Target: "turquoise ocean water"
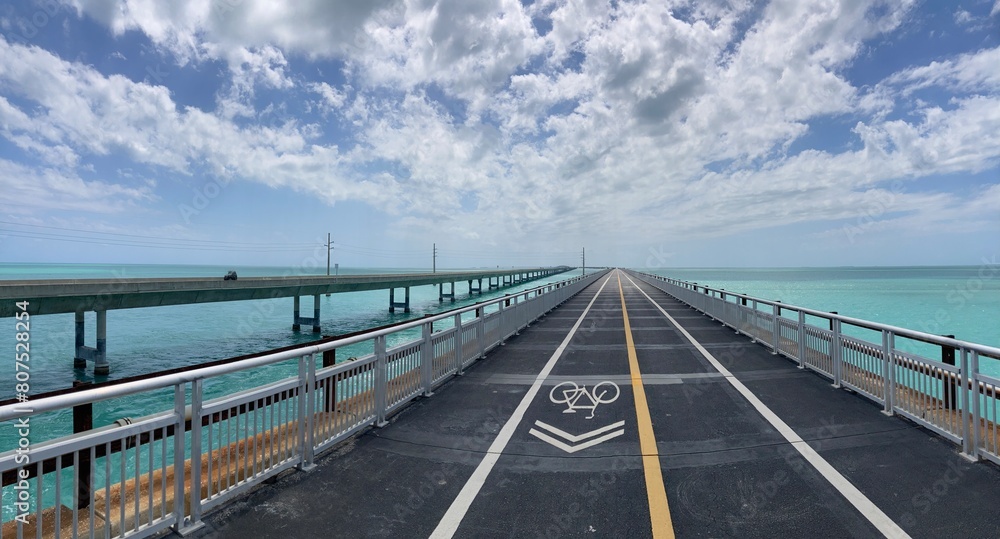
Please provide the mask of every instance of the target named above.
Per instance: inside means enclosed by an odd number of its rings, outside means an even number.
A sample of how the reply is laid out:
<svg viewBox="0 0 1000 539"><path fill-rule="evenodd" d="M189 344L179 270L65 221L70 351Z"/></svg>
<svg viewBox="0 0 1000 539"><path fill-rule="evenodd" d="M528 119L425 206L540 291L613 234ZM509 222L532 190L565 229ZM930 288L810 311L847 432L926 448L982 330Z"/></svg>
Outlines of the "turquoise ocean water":
<svg viewBox="0 0 1000 539"><path fill-rule="evenodd" d="M802 268L761 268L739 269L709 268L658 269L651 272L760 297L937 334L953 334L965 340L1000 346L1000 267L986 265L953 267ZM270 300L231 302L108 311L108 354L112 369L111 378L125 377L307 342L317 337L309 331L291 332L292 297ZM320 297L323 334L340 334L414 318L507 293L513 289L469 297L464 282L456 284L457 302L438 303L436 286L415 287L412 291L412 314L388 313L388 291L355 292ZM69 387L74 380L95 380L91 371L72 370L74 331L72 314L34 316L31 330L32 390L36 393ZM40 279L222 276L230 267L156 265L0 264L0 279ZM235 267L242 277L304 274L301 269L265 267ZM5 319L7 331L0 330L0 347L14 351L14 319ZM414 272L420 269L341 268L340 274ZM94 313L87 313L87 343L93 346L96 322ZM370 353L363 345L338 354L338 358ZM0 398L10 398L14 392L12 384L0 384ZM569 273L534 281L531 285L564 279ZM312 298L303 298L303 312L312 311ZM325 275L325 268L312 273Z"/></svg>
<svg viewBox="0 0 1000 539"><path fill-rule="evenodd" d="M912 267L774 268L752 268L734 269L710 268L657 269L649 272L762 298L814 309L939 335L953 335L963 340L1000 347L1000 265L985 263L981 266ZM899 338L896 347L934 359L940 357L940 348ZM846 333L880 344L882 338L873 332L844 326ZM993 375L1000 375L1000 363L985 358L980 366L983 371Z"/></svg>
<svg viewBox="0 0 1000 539"><path fill-rule="evenodd" d="M421 317L549 282L554 282L579 274L579 270L469 297L466 281L455 284L456 302L439 302L437 285L411 288L411 313L388 313L388 290L321 295L321 334L311 333L311 327L299 332L292 332L293 301L292 297L269 300L227 302L107 311L107 352L112 371L110 377L94 377L91 364L87 371L71 369L74 346L74 314L34 316L31 320L32 393L39 393L71 386L74 380L101 381L185 366L312 341L323 335L342 334ZM0 264L0 280L41 279L172 277L222 277L231 267L167 265L78 265ZM325 275L325 268L310 272L297 268L237 267L239 277L295 275ZM339 275L420 272L426 269L340 268ZM0 347L14 351L14 318L9 318L7 331L0 330ZM96 314L89 311L86 315L86 344L95 346ZM338 359L371 353L370 346L361 345L338 352ZM313 305L312 297L303 297L301 305L303 316L311 316ZM0 399L13 397L13 384L0 384ZM435 329L451 327L447 320L436 324ZM402 301L402 290L397 290L397 301Z"/></svg>
<svg viewBox="0 0 1000 539"><path fill-rule="evenodd" d="M697 268L657 270L651 272L710 286L823 311L836 311L844 315L935 334L953 334L964 340L1000 347L1000 265L985 264L980 266L926 267L879 267L743 269Z"/></svg>
<svg viewBox="0 0 1000 539"><path fill-rule="evenodd" d="M1000 266L985 264L981 266L945 267L741 269L701 268L643 270L735 292L937 334L952 334L967 340L1000 347ZM74 380L98 381L125 377L308 342L317 338L312 332L291 332L293 298L217 303L108 311L108 354L112 371L110 377L94 377L91 369L73 370L74 318L72 314L37 316L31 319L31 386L33 394L69 387ZM323 334L341 334L418 317L576 275L578 270L470 298L464 282L456 284L457 302L438 303L437 286L415 287L411 292L412 313L389 313L387 290L320 296ZM0 279L41 279L223 276L228 269L236 269L241 277L304 274L300 269L158 265L0 264ZM122 417L139 417L172 408L172 391L154 393L95 404L94 426L106 425ZM298 367L291 362L215 379L205 385L208 399L293 375ZM71 411L66 411L33 418L32 436L42 441L72 432ZM10 350L8 375L0 377L0 399L14 396L14 318L0 319L0 348ZM340 268L340 274L389 273L423 271L417 269ZM371 353L371 343L363 343L338 352L338 359ZM0 452L17 443L11 428L0 431ZM87 313L87 345L94 345L95 314ZM419 329L389 340L388 346L419 337ZM998 362L983 361L983 371L1000 375ZM940 352L915 345L913 351L931 357ZM303 311L312 311L312 298L303 298ZM437 330L449 327L448 321L435 325ZM324 268L312 274L326 274Z"/></svg>

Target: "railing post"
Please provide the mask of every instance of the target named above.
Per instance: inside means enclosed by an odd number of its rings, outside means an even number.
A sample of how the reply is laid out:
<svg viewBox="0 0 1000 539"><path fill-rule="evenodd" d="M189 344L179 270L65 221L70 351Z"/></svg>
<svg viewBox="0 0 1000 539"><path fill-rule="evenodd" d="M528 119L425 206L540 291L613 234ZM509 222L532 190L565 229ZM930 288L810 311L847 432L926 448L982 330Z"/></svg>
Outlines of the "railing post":
<svg viewBox="0 0 1000 539"><path fill-rule="evenodd" d="M505 301L500 301L497 303L498 307L498 318L497 322L499 337L499 346L504 346L506 338L506 321L507 315L505 307Z"/></svg>
<svg viewBox="0 0 1000 539"><path fill-rule="evenodd" d="M477 323L476 330L476 335L477 345L479 353L478 357L481 359L485 357L485 310L484 312L485 307L481 307L475 310Z"/></svg>
<svg viewBox="0 0 1000 539"><path fill-rule="evenodd" d="M433 395L432 389L433 381L433 360L432 323L429 322L422 324L422 340L420 350L422 379L424 388L423 396L428 397Z"/></svg>
<svg viewBox="0 0 1000 539"><path fill-rule="evenodd" d="M779 353L780 335L780 306L776 303L772 305L772 312L773 316L772 320L773 330L773 334L772 355L776 355Z"/></svg>
<svg viewBox="0 0 1000 539"><path fill-rule="evenodd" d="M324 412L328 413L332 413L336 411L337 395L337 390L336 377L329 379L329 389L324 391L324 396L325 400L324 407ZM322 368L327 368L336 365L336 348L322 351Z"/></svg>
<svg viewBox="0 0 1000 539"><path fill-rule="evenodd" d="M89 450L81 450L77 452L78 471L77 498L76 509L82 509L88 507L91 502L91 476L92 464ZM93 429L93 403L87 403L73 407L73 430L74 434L86 432ZM73 388L91 386L91 382L73 381Z"/></svg>
<svg viewBox="0 0 1000 539"><path fill-rule="evenodd" d="M833 334L831 342L831 357L833 364L833 369L834 381L833 386L837 388L841 387L842 365L841 321L838 319L832 319L833 327Z"/></svg>
<svg viewBox="0 0 1000 539"><path fill-rule="evenodd" d="M506 304L510 309L508 312L508 336L514 336L519 335L518 320L517 318L519 310L518 305L517 296L512 296L507 299Z"/></svg>
<svg viewBox="0 0 1000 539"><path fill-rule="evenodd" d="M725 320L723 321L723 325L733 328L736 326L736 314L738 311L737 301L731 301L732 297L731 294L726 296L725 305Z"/></svg>
<svg viewBox="0 0 1000 539"><path fill-rule="evenodd" d="M956 389L954 380L950 373L946 373L946 379L944 380L943 395L943 402L945 409L955 409L956 401ZM941 362L951 366L956 366L955 348L941 345ZM942 335L947 338L955 338L955 335Z"/></svg>
<svg viewBox="0 0 1000 539"><path fill-rule="evenodd" d="M179 534L185 527L185 509L184 505L185 495L185 473L185 445L184 440L185 432L186 398L184 384L176 384L174 388L174 458L174 502L175 522L172 529Z"/></svg>
<svg viewBox="0 0 1000 539"><path fill-rule="evenodd" d="M970 402L969 388L970 386L968 351L963 348L960 353L961 360L960 364L959 377L961 392L961 411L960 415L962 423L963 456L969 459L976 460L975 456L976 450L970 435L972 426L972 414L969 406ZM978 399L978 384L974 383L972 385L976 399ZM978 423L974 426L978 431Z"/></svg>
<svg viewBox="0 0 1000 539"><path fill-rule="evenodd" d="M882 330L883 365L884 405L883 413L887 415L893 415L895 387L894 382L895 365L894 356L894 334L890 331L886 330Z"/></svg>
<svg viewBox="0 0 1000 539"><path fill-rule="evenodd" d="M306 445L307 415L308 369L304 356L297 359L298 365L298 376L296 414L296 421L297 429L296 431L299 455L300 460L297 466L299 470L305 471L309 469L306 459Z"/></svg>
<svg viewBox="0 0 1000 539"><path fill-rule="evenodd" d="M977 351L972 351L971 354L969 369L972 386L972 401L971 405L972 413L972 431L973 447L971 457L978 461L979 458L979 449L981 445L981 431L980 427L982 420L980 405L981 400L979 397L979 355Z"/></svg>
<svg viewBox="0 0 1000 539"><path fill-rule="evenodd" d="M520 335L521 325L521 320L523 308L523 304L519 300L520 296L515 295L511 298L513 302L512 319L511 321L513 329L512 334L514 336Z"/></svg>
<svg viewBox="0 0 1000 539"><path fill-rule="evenodd" d="M801 309L798 313L797 327L798 345L798 368L803 369L805 365L806 356L806 351L807 347L806 344L805 313Z"/></svg>
<svg viewBox="0 0 1000 539"><path fill-rule="evenodd" d="M310 354L305 356L306 366L306 402L305 427L306 425L303 453L304 461L299 469L303 471L311 471L316 468L314 461L314 454L315 448L314 433L316 385L316 361L315 354Z"/></svg>
<svg viewBox="0 0 1000 539"><path fill-rule="evenodd" d="M205 526L200 520L202 511L201 501L201 482L202 454L201 450L202 440L202 424L201 419L203 395L203 379L196 379L191 382L191 455L190 460L191 468L190 516L185 526L179 533L185 535Z"/></svg>
<svg viewBox="0 0 1000 539"><path fill-rule="evenodd" d="M735 318L735 326L734 328L737 335L741 333L741 329L743 328L744 324L744 317L746 313L746 298L740 297L736 303L735 308L736 315Z"/></svg>
<svg viewBox="0 0 1000 539"><path fill-rule="evenodd" d="M463 360L463 340L462 336L463 330L461 318L461 314L454 314L454 321L455 332L454 341L454 357L456 364L456 374L460 376L464 375Z"/></svg>
<svg viewBox="0 0 1000 539"><path fill-rule="evenodd" d="M386 340L385 336L380 336L375 338L374 342L375 368L375 387L373 388L375 393L376 417L376 427L382 427L388 424L386 420L387 412L387 379L386 356Z"/></svg>
<svg viewBox="0 0 1000 539"><path fill-rule="evenodd" d="M758 316L759 316L757 300L753 300L752 303L749 319L750 317L750 323L748 324L751 328L751 343L757 343L757 335L759 332Z"/></svg>

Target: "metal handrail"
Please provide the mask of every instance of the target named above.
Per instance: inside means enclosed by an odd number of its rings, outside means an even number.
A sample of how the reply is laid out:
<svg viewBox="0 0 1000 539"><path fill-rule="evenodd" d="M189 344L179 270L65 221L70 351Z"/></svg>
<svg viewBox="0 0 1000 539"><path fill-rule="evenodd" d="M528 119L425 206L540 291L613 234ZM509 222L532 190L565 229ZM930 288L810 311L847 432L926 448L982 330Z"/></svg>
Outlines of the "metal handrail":
<svg viewBox="0 0 1000 539"><path fill-rule="evenodd" d="M928 333L883 323L875 322L843 315L760 298L748 295L702 285L686 281L643 272L636 272L649 277L661 279L676 285L687 285L709 291L724 294L726 298L731 297L744 299L772 307L779 307L783 310L789 310L831 320L838 320L844 323L876 331L888 331L896 335L919 341L951 348L976 351L980 354L1000 359L1000 347L996 347Z"/></svg>
<svg viewBox="0 0 1000 539"><path fill-rule="evenodd" d="M882 405L886 414L899 414L960 445L964 456L972 461L984 458L1000 464L1000 393L996 378L980 372L980 359L985 356L1000 359L1000 348L986 345L759 298L657 275L635 272L636 277L695 309L751 338L776 354L784 355L796 361L800 368L808 368L831 380L835 387L844 387ZM897 349L894 342L897 336L940 346L942 353L940 361ZM844 324L881 332L881 344L842 334ZM807 314L830 322L830 330L805 323ZM798 313L797 321L780 316L781 308ZM817 346L808 342L810 334L826 342L826 346ZM845 357L845 350L859 353ZM789 335L784 335L783 328L789 329Z"/></svg>
<svg viewBox="0 0 1000 539"><path fill-rule="evenodd" d="M330 350L422 326L501 303L512 299L516 302L518 297L536 292L555 285L564 286L580 280L586 276L578 276L570 279L538 286L501 297L428 317L418 319L392 327L333 340L322 344L303 347L226 364L213 366L105 387L100 387L19 403L0 406L0 421L8 421L15 418L26 417L55 410L70 408L77 405L122 397L142 392L170 387L206 378L268 365Z"/></svg>

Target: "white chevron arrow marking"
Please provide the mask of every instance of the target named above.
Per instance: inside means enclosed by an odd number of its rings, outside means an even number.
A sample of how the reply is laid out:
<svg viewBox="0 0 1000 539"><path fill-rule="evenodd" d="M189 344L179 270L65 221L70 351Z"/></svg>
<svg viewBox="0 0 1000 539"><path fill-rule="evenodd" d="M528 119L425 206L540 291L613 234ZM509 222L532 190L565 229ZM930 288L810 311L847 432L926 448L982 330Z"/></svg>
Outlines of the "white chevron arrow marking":
<svg viewBox="0 0 1000 539"><path fill-rule="evenodd" d="M535 421L535 426L550 432L574 444L589 439L591 440L575 445L570 445L534 428L530 429L528 433L568 453L574 453L599 444L624 434L624 429L613 430L624 426L624 420L578 435L573 435L540 421ZM608 431L614 431L597 438L592 438Z"/></svg>

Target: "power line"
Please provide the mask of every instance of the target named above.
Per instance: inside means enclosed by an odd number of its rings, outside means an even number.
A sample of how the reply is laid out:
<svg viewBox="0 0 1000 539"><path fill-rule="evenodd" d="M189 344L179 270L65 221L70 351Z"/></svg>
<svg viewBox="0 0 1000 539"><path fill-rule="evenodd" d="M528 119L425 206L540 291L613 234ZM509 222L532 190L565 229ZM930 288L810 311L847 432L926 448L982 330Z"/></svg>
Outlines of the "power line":
<svg viewBox="0 0 1000 539"><path fill-rule="evenodd" d="M249 242L239 242L212 240L188 239L180 240L176 238L169 238L156 236L94 231L83 231L76 229L69 228L2 221L0 221L0 224L64 231L77 233L134 238L153 241L164 241L173 242L182 241L190 243L199 243L217 245L225 245L263 247L274 246L288 247L297 246L310 246L315 245L312 243L290 243L268 242L263 243ZM12 230L17 232L32 233L36 233L31 231L26 231ZM5 230L5 228L0 228L0 230Z"/></svg>
<svg viewBox="0 0 1000 539"><path fill-rule="evenodd" d="M250 252L302 252L308 248L275 248L253 247L236 247L158 243L130 241L111 238L103 239L69 235L18 231L7 231L0 228L0 235L36 239L102 245L112 245L130 247L157 248L187 250L213 251Z"/></svg>
<svg viewBox="0 0 1000 539"><path fill-rule="evenodd" d="M423 257L426 254L398 254L390 252L371 252L361 251L349 248L345 248L341 244L337 244L337 249L341 252L360 256L380 258L395 259L411 259L415 260Z"/></svg>
<svg viewBox="0 0 1000 539"><path fill-rule="evenodd" d="M285 252L301 252L318 247L316 243L251 242L172 238L157 236L114 232L84 231L64 227L19 223L0 220L0 227L0 235L30 239L128 247L201 251L256 252L276 253ZM525 252L446 249L437 248L435 243L433 247L433 267L436 271L436 259L438 255L477 261L512 260L528 260L568 255L570 251ZM425 251L411 250L382 249L358 245L339 243L335 247L343 253L357 256L397 260L417 260L425 255ZM319 243L319 248L333 249L333 243L328 234L327 244ZM50 230L57 232L18 229L10 226Z"/></svg>
<svg viewBox="0 0 1000 539"><path fill-rule="evenodd" d="M409 257L425 256L425 251L400 251L376 249L369 249L357 247L349 247L344 244L338 243L337 248L348 252L352 252L360 254L387 255L398 256L411 256Z"/></svg>
<svg viewBox="0 0 1000 539"><path fill-rule="evenodd" d="M465 255L472 255L476 254L487 255L494 255L498 252L495 250L461 250L444 248L438 250L442 252L455 253ZM570 251L558 251L546 250L543 252L520 252L521 254L542 255L557 255L562 254L566 255L571 254L575 254L576 250Z"/></svg>

